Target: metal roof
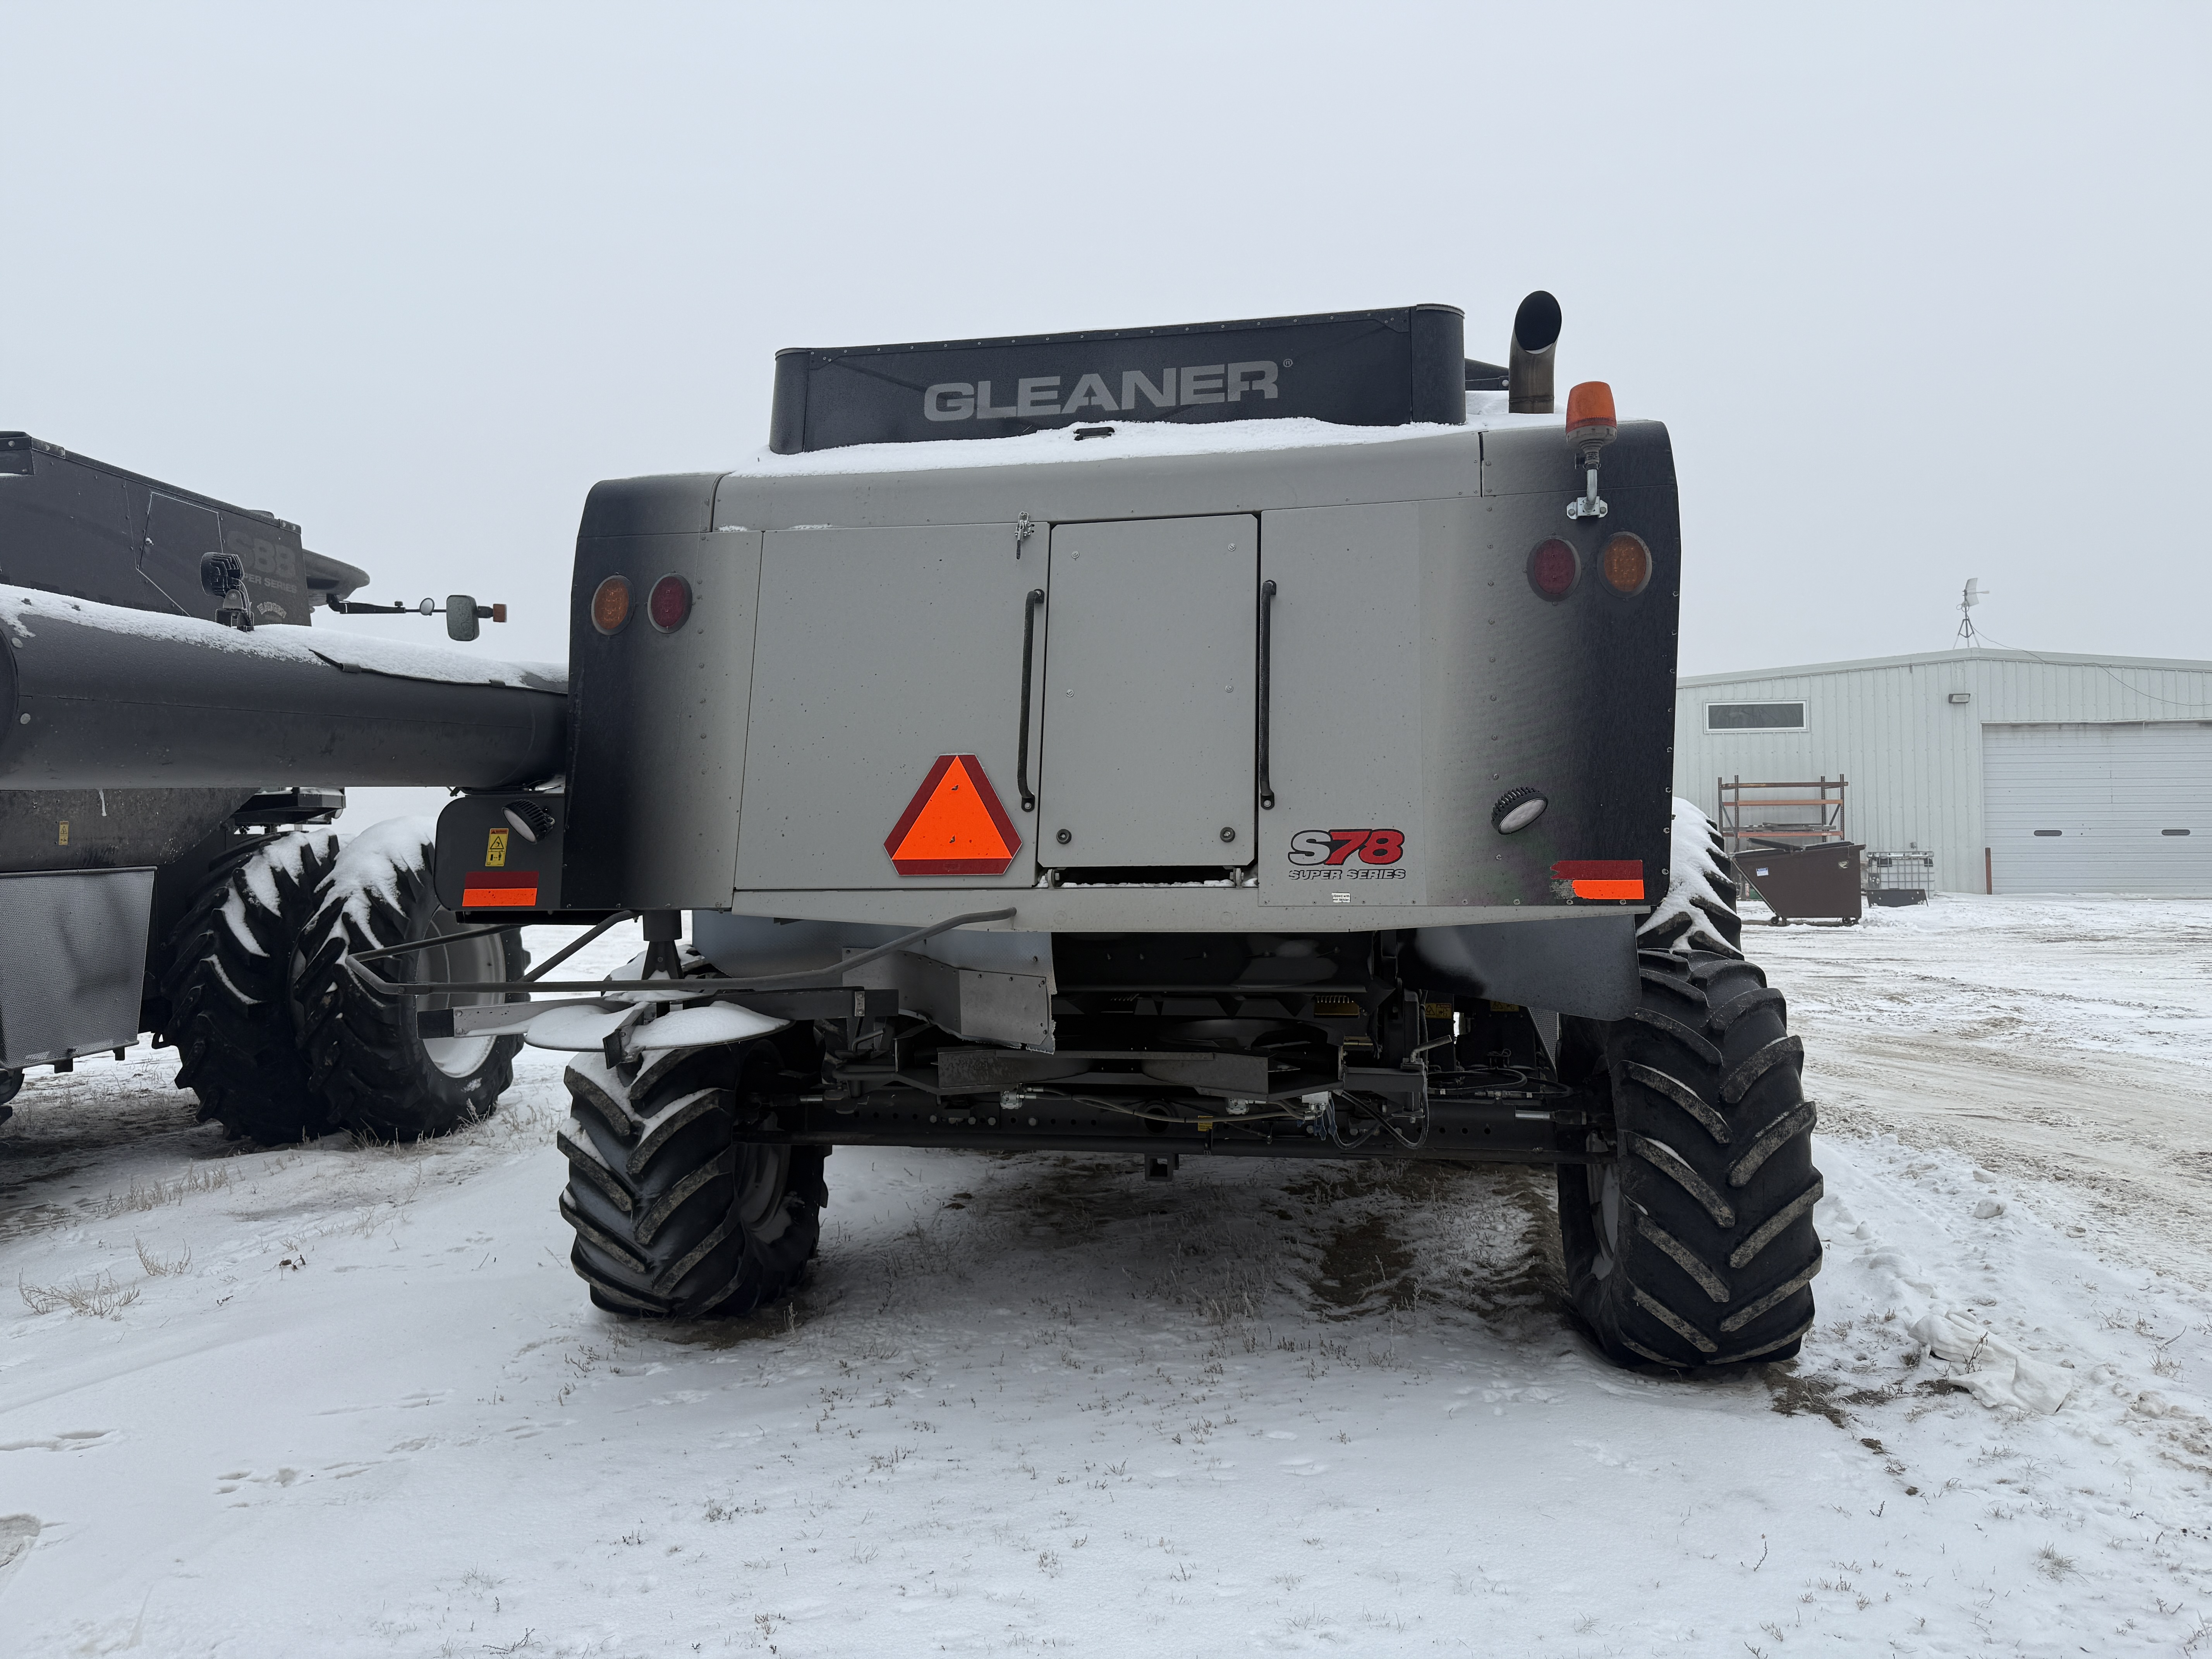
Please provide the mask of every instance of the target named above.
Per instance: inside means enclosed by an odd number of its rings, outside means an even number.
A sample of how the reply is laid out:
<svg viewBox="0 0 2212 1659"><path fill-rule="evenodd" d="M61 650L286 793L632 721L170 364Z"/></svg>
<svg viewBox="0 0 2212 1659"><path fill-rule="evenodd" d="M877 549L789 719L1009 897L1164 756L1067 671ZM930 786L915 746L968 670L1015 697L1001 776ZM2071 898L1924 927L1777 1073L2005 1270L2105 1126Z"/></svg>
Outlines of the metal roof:
<svg viewBox="0 0 2212 1659"><path fill-rule="evenodd" d="M2085 665L2212 672L2212 661L2098 654L2064 653L1991 647L1960 648L1945 651L1678 678L1679 687L1698 687L1790 677L1847 673L1871 670L1983 661L2033 663L2052 665Z"/></svg>

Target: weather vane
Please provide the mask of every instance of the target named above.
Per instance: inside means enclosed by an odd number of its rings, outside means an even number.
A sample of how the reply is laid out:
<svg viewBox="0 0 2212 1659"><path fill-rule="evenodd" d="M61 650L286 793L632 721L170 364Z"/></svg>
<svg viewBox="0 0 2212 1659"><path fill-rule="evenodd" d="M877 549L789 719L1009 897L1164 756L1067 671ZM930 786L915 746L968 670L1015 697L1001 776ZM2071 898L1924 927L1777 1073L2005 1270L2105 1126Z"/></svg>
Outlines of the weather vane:
<svg viewBox="0 0 2212 1659"><path fill-rule="evenodd" d="M1978 647L1979 641L1971 617L1971 611L1984 596L1978 586L1978 579L1969 579L1964 587L1960 605L1960 620L1955 638L1958 644L1964 647Z"/></svg>

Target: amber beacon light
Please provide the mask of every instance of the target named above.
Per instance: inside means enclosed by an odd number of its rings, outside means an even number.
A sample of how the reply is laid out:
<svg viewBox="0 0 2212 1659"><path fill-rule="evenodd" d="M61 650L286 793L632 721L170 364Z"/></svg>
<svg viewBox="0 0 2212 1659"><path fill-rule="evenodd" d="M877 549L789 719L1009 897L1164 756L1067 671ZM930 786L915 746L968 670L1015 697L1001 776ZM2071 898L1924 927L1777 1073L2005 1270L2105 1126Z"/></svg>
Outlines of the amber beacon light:
<svg viewBox="0 0 2212 1659"><path fill-rule="evenodd" d="M1618 435L1613 398L1607 382L1586 382L1575 386L1569 393L1566 428L1571 445L1577 448L1601 447Z"/></svg>
<svg viewBox="0 0 2212 1659"><path fill-rule="evenodd" d="M1573 386L1569 394L1565 430L1570 447L1577 452L1586 475L1586 495L1569 504L1565 512L1570 519L1601 518L1607 514L1607 504L1598 495L1597 476L1601 451L1616 437L1618 429L1613 395L1608 383L1587 381Z"/></svg>

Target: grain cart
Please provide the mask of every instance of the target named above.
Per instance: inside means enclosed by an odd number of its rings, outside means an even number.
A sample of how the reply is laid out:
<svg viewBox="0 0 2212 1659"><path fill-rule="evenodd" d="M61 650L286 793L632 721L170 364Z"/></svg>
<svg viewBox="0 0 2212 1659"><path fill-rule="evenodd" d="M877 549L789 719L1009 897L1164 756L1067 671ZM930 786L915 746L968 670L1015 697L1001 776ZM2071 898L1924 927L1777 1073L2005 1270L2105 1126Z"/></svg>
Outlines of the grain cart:
<svg viewBox="0 0 2212 1659"><path fill-rule="evenodd" d="M1617 422L1604 385L1576 386L1564 421L1550 410L1557 305L1538 295L1522 307L1506 369L1467 362L1451 307L780 355L769 452L738 471L604 482L590 492L576 548L566 790L472 793L448 805L438 830L440 899L489 927L537 911L635 913L649 944L632 969L552 1010L462 1007L420 1018L459 1033L531 1027L531 1042L573 1050L565 1194L574 1265L599 1307L641 1316L743 1313L793 1285L816 1245L827 1154L845 1145L1124 1152L1164 1179L1189 1156L1522 1162L1557 1165L1560 1225L1575 1307L1615 1360L1690 1368L1793 1355L1811 1322L1818 1177L1783 998L1739 952L1729 878L1703 817L1670 799L1680 544L1669 434L1657 422Z"/></svg>
<svg viewBox="0 0 2212 1659"><path fill-rule="evenodd" d="M440 940L454 927L430 890L427 823L381 825L342 848L329 827L351 785L514 786L557 773L564 744L563 677L441 647L311 627L314 608L389 611L351 598L369 579L358 568L304 549L298 526L120 470L19 433L0 433L0 1119L32 1066L70 1071L80 1058L124 1049L149 1030L179 1051L179 1082L234 1134L281 1142L342 1127L389 1139L438 1133L487 1109L506 1083L517 1038L424 1039L413 1006L365 998L339 958L377 946ZM442 976L506 981L521 973L522 949L513 932L438 949L427 960ZM471 639L495 611L459 594L445 605L449 633Z"/></svg>

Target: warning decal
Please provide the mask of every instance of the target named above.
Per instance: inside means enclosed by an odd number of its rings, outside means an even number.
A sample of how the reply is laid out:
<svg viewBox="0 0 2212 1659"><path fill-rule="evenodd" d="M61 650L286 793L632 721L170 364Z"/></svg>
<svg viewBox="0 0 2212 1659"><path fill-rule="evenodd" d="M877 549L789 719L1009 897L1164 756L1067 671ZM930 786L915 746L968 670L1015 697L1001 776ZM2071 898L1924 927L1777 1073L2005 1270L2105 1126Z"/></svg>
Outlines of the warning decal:
<svg viewBox="0 0 2212 1659"><path fill-rule="evenodd" d="M975 756L940 755L884 844L896 872L902 876L996 875L1007 870L1022 843Z"/></svg>

